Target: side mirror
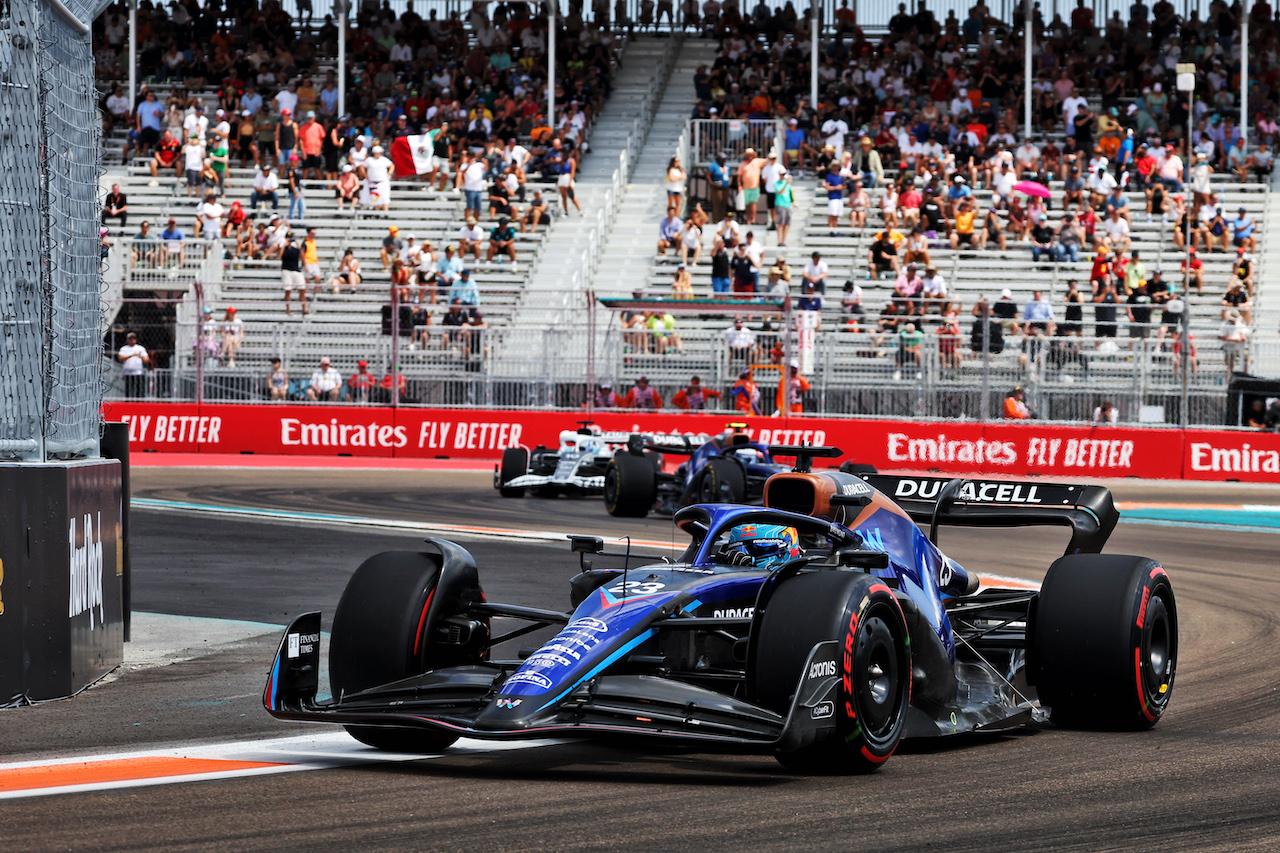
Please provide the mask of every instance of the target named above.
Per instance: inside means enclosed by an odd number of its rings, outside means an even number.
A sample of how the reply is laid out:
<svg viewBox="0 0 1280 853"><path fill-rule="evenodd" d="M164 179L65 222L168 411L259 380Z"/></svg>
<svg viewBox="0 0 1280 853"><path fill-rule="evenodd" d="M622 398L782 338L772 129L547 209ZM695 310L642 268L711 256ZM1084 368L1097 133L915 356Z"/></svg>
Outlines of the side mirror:
<svg viewBox="0 0 1280 853"><path fill-rule="evenodd" d="M597 554L602 552L604 548L603 540L599 537L592 536L570 535L567 537L571 543L571 552L581 554Z"/></svg>
<svg viewBox="0 0 1280 853"><path fill-rule="evenodd" d="M843 550L836 553L837 564L843 567L860 568L868 571L877 570L883 570L889 568L889 558L887 553L880 551L854 550Z"/></svg>

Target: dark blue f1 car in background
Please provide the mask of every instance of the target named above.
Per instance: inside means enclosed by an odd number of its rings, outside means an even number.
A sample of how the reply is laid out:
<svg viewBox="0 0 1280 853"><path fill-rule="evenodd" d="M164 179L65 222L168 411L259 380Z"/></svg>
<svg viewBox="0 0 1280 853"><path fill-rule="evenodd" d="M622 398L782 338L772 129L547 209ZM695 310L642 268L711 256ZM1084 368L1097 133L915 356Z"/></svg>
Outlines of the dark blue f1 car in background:
<svg viewBox="0 0 1280 853"><path fill-rule="evenodd" d="M616 450L605 471L603 486L605 505L610 514L620 517L645 517L651 510L671 515L679 508L697 503L762 504L767 479L777 474L791 471L791 466L773 458L773 451L769 445L752 440L745 423L730 423L724 433L704 440L682 436L632 436L626 447ZM662 454L688 456L673 472L665 472L662 465ZM875 473L873 466L847 463L840 468L847 473Z"/></svg>
<svg viewBox="0 0 1280 853"><path fill-rule="evenodd" d="M363 743L391 751L442 751L456 739L608 738L775 755L786 767L805 772L856 772L876 769L905 738L1000 730L1045 720L1069 726L1141 729L1154 725L1170 703L1179 637L1174 596L1167 572L1150 558L1099 554L1119 516L1103 487L812 472L811 457L838 455L832 448L772 447L770 453L797 457L796 469L769 478L761 506L693 505L676 511L674 522L690 541L674 563L606 553L598 537L571 536L580 571L570 582L570 608L562 611L488 602L472 556L455 542L429 538L424 552L385 552L363 562L350 581L335 612L329 652L332 700L319 701L320 613L300 615L286 630L264 692L266 710L282 719L342 724ZM940 525L1006 527L1060 523L1073 529L1067 554L1050 565L1040 590L988 587L936 547ZM494 659L497 645L547 626L562 626L554 638L512 660ZM494 636L493 617L524 620L520 628Z"/></svg>

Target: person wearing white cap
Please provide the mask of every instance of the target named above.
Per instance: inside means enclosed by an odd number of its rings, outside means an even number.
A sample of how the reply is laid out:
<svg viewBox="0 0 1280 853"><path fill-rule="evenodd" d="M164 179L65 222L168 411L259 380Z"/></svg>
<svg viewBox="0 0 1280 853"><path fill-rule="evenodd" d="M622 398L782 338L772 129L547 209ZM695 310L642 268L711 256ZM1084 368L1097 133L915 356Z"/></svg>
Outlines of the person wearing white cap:
<svg viewBox="0 0 1280 853"><path fill-rule="evenodd" d="M394 165L390 159L384 156L382 145L374 145L370 156L366 159L360 169L364 184L361 202L366 209L380 209L385 212L389 212L391 180L394 176Z"/></svg>
<svg viewBox="0 0 1280 853"><path fill-rule="evenodd" d="M349 203L351 212L356 212L356 195L360 188L360 182L353 166L349 164L341 166L341 171L335 185L335 193L337 200L337 209L340 213L344 208L344 203Z"/></svg>
<svg viewBox="0 0 1280 853"><path fill-rule="evenodd" d="M779 383L776 395L776 415L786 412L793 414L803 413L803 394L810 390L810 383L800 372L800 365L797 359L792 359L789 364L786 378Z"/></svg>
<svg viewBox="0 0 1280 853"><path fill-rule="evenodd" d="M332 368L330 358L326 356L322 358L318 369L313 372L310 383L306 391L308 399L312 401L326 400L337 401L343 382L340 374L336 369Z"/></svg>

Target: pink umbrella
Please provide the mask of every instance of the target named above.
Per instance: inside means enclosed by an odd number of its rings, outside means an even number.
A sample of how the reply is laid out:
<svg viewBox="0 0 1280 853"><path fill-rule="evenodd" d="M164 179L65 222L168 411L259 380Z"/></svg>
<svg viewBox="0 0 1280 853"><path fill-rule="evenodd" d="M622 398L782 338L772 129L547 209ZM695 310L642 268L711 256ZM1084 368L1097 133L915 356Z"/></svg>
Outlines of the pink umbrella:
<svg viewBox="0 0 1280 853"><path fill-rule="evenodd" d="M1037 196L1043 198L1049 198L1051 194L1049 189L1042 184L1032 181L1020 181L1013 186L1013 190L1032 196Z"/></svg>

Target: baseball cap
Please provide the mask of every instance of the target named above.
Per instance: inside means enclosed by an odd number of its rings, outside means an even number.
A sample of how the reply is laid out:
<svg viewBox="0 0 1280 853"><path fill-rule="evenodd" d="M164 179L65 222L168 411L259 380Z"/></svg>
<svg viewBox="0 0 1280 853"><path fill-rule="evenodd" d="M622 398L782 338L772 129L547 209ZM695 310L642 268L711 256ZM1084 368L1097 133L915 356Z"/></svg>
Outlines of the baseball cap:
<svg viewBox="0 0 1280 853"><path fill-rule="evenodd" d="M749 378L751 372L749 368L747 368L740 371L738 375L740 379Z"/></svg>
<svg viewBox="0 0 1280 853"><path fill-rule="evenodd" d="M169 224L176 224L177 220L173 217L171 217L167 220Z"/></svg>
<svg viewBox="0 0 1280 853"><path fill-rule="evenodd" d="M234 307L228 307L225 311L229 314L233 314L237 313L237 309Z"/></svg>
<svg viewBox="0 0 1280 853"><path fill-rule="evenodd" d="M360 360L356 363L358 367L367 367L368 365L367 361L365 360Z"/></svg>
<svg viewBox="0 0 1280 853"><path fill-rule="evenodd" d="M399 232L399 228L393 225L388 227L388 231L392 233L397 233Z"/></svg>
<svg viewBox="0 0 1280 853"><path fill-rule="evenodd" d="M281 110L281 115L284 116L291 115L291 110L287 108Z"/></svg>
<svg viewBox="0 0 1280 853"><path fill-rule="evenodd" d="M329 357L326 356L321 358L320 364L324 365L332 363Z"/></svg>
<svg viewBox="0 0 1280 853"><path fill-rule="evenodd" d="M314 118L317 116L316 115L315 111L308 111L306 115L309 118Z"/></svg>
<svg viewBox="0 0 1280 853"><path fill-rule="evenodd" d="M372 153L377 154L383 153L384 149L381 145L375 145L372 150Z"/></svg>
<svg viewBox="0 0 1280 853"><path fill-rule="evenodd" d="M608 380L600 382L600 388L607 390L612 388L612 383Z"/></svg>
<svg viewBox="0 0 1280 853"><path fill-rule="evenodd" d="M636 379L637 384L642 383L647 383L648 379L646 375L641 375Z"/></svg>
<svg viewBox="0 0 1280 853"><path fill-rule="evenodd" d="M1011 289L1006 288L1001 291L1001 298L1011 298L1012 296Z"/></svg>
<svg viewBox="0 0 1280 853"><path fill-rule="evenodd" d="M300 158L298 154L290 154L289 161L292 162L299 162Z"/></svg>
<svg viewBox="0 0 1280 853"><path fill-rule="evenodd" d="M348 173L353 171L353 167L348 164L342 167L342 173Z"/></svg>
<svg viewBox="0 0 1280 853"><path fill-rule="evenodd" d="M206 314L212 314L214 310L210 307L205 307L203 313Z"/></svg>
<svg viewBox="0 0 1280 853"><path fill-rule="evenodd" d="M246 110L244 110L240 113L243 117L247 117L251 115L250 111Z"/></svg>
<svg viewBox="0 0 1280 853"><path fill-rule="evenodd" d="M800 366L798 359L791 359L789 366L794 369L798 370Z"/></svg>

